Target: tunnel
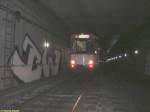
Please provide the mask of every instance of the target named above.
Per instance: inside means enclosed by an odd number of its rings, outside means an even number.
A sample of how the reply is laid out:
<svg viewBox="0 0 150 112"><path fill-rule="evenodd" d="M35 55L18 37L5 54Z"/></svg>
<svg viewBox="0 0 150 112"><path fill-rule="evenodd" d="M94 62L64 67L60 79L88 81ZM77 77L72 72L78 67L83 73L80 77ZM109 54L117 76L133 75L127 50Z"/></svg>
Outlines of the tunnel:
<svg viewBox="0 0 150 112"><path fill-rule="evenodd" d="M150 0L0 0L0 112L150 112Z"/></svg>

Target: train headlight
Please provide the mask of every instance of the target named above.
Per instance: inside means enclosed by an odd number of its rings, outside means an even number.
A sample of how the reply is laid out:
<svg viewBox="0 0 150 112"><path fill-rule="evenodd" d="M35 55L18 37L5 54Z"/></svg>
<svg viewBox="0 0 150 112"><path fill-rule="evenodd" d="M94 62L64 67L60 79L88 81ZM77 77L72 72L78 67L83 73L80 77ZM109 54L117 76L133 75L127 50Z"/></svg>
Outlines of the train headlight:
<svg viewBox="0 0 150 112"><path fill-rule="evenodd" d="M71 64L75 64L75 61L73 60L71 60Z"/></svg>
<svg viewBox="0 0 150 112"><path fill-rule="evenodd" d="M71 69L75 68L75 62L76 61L72 60L70 62L70 67Z"/></svg>
<svg viewBox="0 0 150 112"><path fill-rule="evenodd" d="M88 68L91 69L95 68L94 67L94 61L93 60L89 60L88 64Z"/></svg>
<svg viewBox="0 0 150 112"><path fill-rule="evenodd" d="M90 64L94 64L93 60L91 60L87 63L90 65Z"/></svg>

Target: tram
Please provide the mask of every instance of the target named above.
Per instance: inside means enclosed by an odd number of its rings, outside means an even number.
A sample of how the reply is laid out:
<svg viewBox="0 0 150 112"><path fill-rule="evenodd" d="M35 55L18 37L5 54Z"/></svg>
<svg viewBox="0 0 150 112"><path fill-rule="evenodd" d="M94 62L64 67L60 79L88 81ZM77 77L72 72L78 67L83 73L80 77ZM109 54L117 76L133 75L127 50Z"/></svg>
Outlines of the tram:
<svg viewBox="0 0 150 112"><path fill-rule="evenodd" d="M93 71L96 67L98 65L99 55L99 50L100 48L98 46L98 39L95 35L91 34L88 34L83 33L79 34L74 34L71 36L71 40L70 55L70 69L73 70L79 69L81 68L85 68L91 71Z"/></svg>

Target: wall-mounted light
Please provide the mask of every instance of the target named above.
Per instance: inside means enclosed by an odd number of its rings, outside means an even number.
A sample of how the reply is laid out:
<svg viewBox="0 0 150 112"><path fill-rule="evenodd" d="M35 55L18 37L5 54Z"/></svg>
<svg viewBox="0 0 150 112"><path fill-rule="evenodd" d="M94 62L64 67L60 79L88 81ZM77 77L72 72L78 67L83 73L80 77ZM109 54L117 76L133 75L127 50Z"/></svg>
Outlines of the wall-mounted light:
<svg viewBox="0 0 150 112"><path fill-rule="evenodd" d="M135 54L139 54L139 51L137 50L134 51Z"/></svg>
<svg viewBox="0 0 150 112"><path fill-rule="evenodd" d="M124 55L126 58L128 56L126 52Z"/></svg>
<svg viewBox="0 0 150 112"><path fill-rule="evenodd" d="M45 49L46 48L49 48L50 47L50 43L46 41L45 41L43 45Z"/></svg>
<svg viewBox="0 0 150 112"><path fill-rule="evenodd" d="M122 58L121 54L119 57L120 58Z"/></svg>
<svg viewBox="0 0 150 112"><path fill-rule="evenodd" d="M96 55L98 53L96 49L94 52Z"/></svg>

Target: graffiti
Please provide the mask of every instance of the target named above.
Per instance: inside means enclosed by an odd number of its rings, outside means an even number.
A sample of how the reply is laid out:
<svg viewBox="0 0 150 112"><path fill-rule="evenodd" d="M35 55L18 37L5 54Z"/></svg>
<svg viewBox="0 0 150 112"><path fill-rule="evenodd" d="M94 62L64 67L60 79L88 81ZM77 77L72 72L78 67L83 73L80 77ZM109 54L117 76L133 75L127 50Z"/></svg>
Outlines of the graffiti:
<svg viewBox="0 0 150 112"><path fill-rule="evenodd" d="M60 51L54 50L54 51L53 55L49 55L48 50L49 49L45 49L43 53L44 54L41 54L39 49L36 46L36 45L31 39L29 35L26 35L22 45L22 55L20 55L18 48L16 48L10 57L9 61L10 67L14 75L20 80L24 82L29 82L40 79L42 77L40 76L49 77L50 75L54 75L58 74L60 60L61 54L60 56ZM54 57L55 55L55 59Z"/></svg>
<svg viewBox="0 0 150 112"><path fill-rule="evenodd" d="M58 73L60 60L61 56L60 51L56 50L55 49L54 55L55 53L55 59L53 58L49 58L50 60L50 64L51 66L50 65L51 70L51 74L56 75Z"/></svg>
<svg viewBox="0 0 150 112"><path fill-rule="evenodd" d="M50 63L48 57L48 53L47 49L45 49L42 57L42 62L43 68L42 69L42 73L44 76L45 77L49 77L51 73L50 72Z"/></svg>
<svg viewBox="0 0 150 112"><path fill-rule="evenodd" d="M57 75L59 71L59 67L61 67L59 65L61 61L60 58L61 60L61 54L59 50L51 51L49 54L48 49L45 49L44 53L43 54L42 58L43 72L45 73L43 73L45 77L49 77L51 75Z"/></svg>

